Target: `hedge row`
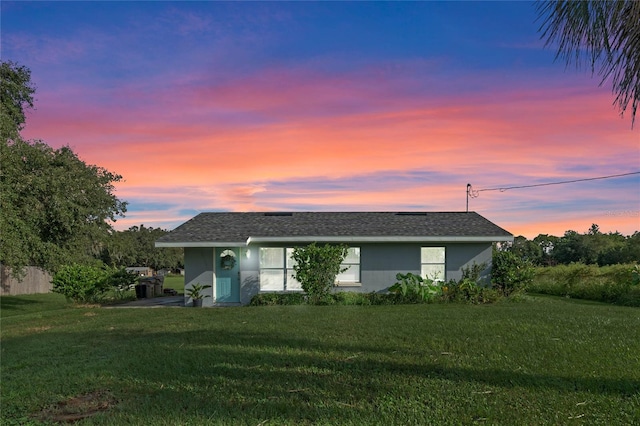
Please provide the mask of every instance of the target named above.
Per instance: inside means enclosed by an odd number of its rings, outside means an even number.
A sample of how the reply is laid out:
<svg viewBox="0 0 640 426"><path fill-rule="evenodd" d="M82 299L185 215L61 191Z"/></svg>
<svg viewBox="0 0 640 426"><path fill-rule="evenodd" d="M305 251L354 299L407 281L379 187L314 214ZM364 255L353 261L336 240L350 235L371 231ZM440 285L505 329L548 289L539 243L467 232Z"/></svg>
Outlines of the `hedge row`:
<svg viewBox="0 0 640 426"><path fill-rule="evenodd" d="M328 295L316 304L323 305L387 305L425 303L412 297L407 298L397 294L385 293L378 293L336 292ZM251 300L250 306L296 305L308 304L307 295L303 293L291 293L261 293L254 296Z"/></svg>
<svg viewBox="0 0 640 426"><path fill-rule="evenodd" d="M504 297L498 290L475 285L466 287L457 285L454 283L450 283L443 287L443 292L436 297L428 299L422 299L415 294L379 293L338 292L330 294L316 304L323 305L357 305L361 306L439 303L455 302L460 303L483 304L496 302ZM250 306L302 305L310 303L305 293L259 293L251 299Z"/></svg>

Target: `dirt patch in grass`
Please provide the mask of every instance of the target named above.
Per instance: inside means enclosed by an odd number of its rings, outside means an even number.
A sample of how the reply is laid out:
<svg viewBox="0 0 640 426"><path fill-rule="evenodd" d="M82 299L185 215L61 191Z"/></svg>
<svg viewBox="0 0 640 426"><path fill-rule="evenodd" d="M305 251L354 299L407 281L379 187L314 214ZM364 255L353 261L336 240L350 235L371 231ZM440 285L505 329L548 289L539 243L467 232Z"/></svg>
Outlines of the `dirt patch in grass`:
<svg viewBox="0 0 640 426"><path fill-rule="evenodd" d="M74 306L74 307L80 309L84 309L88 308L91 309L100 308L101 306L100 304L94 303L79 303L75 305Z"/></svg>
<svg viewBox="0 0 640 426"><path fill-rule="evenodd" d="M26 331L32 333L46 331L52 328L51 326L42 326L38 327L31 327L26 329Z"/></svg>
<svg viewBox="0 0 640 426"><path fill-rule="evenodd" d="M108 410L117 404L117 401L109 391L105 390L98 390L93 392L76 396L60 402L52 406L47 407L33 416L39 420L58 423L73 423L78 421Z"/></svg>

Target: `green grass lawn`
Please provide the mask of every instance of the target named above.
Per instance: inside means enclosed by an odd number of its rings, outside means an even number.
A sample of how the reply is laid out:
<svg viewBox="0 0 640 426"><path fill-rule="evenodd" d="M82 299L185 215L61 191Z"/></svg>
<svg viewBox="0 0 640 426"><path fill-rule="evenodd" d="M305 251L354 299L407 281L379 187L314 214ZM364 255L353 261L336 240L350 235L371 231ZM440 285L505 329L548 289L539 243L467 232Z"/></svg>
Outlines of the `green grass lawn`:
<svg viewBox="0 0 640 426"><path fill-rule="evenodd" d="M184 276L178 275L167 275L164 279L164 288L171 288L177 291L178 293L183 294L184 292Z"/></svg>
<svg viewBox="0 0 640 426"><path fill-rule="evenodd" d="M393 306L290 306L199 309L187 308L158 308L154 309L75 307L57 295L1 297L1 424L37 424L70 411L59 403L64 402L90 414L80 424L176 425L225 424L271 425L290 424L506 424L603 424L640 424L640 309L544 297L530 298L522 302L480 306L444 304Z"/></svg>

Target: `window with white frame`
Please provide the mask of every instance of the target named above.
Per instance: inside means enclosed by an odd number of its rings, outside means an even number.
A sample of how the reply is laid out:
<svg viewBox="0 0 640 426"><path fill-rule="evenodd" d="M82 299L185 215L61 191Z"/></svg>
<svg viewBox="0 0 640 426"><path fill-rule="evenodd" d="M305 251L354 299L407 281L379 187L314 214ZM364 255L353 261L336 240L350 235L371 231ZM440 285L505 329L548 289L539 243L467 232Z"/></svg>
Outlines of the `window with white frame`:
<svg viewBox="0 0 640 426"><path fill-rule="evenodd" d="M286 290L297 291L302 291L302 287L300 282L295 279L295 270L293 269L296 264L296 262L293 257L294 248L286 248Z"/></svg>
<svg viewBox="0 0 640 426"><path fill-rule="evenodd" d="M260 291L302 291L300 283L294 278L295 274L293 269L295 262L292 257L293 249L280 247L264 247L259 250L260 280Z"/></svg>
<svg viewBox="0 0 640 426"><path fill-rule="evenodd" d="M340 269L347 269L343 272L339 273L336 277L336 285L351 285L356 283L360 283L360 247L349 247L345 258L342 263Z"/></svg>
<svg viewBox="0 0 640 426"><path fill-rule="evenodd" d="M259 252L260 280L260 291L302 291L301 283L295 279L293 248L273 247L262 247ZM346 270L336 276L336 285L352 285L360 282L360 248L356 247L350 247L340 269Z"/></svg>
<svg viewBox="0 0 640 426"><path fill-rule="evenodd" d="M421 247L421 276L436 281L445 281L445 247Z"/></svg>

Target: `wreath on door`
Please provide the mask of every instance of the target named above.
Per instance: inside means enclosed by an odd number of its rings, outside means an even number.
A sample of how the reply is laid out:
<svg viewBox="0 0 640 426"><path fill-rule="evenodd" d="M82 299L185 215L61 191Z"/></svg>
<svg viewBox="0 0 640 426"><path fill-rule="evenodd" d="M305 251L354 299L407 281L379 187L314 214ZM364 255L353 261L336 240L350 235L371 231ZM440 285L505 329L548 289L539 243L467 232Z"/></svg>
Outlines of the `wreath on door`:
<svg viewBox="0 0 640 426"><path fill-rule="evenodd" d="M232 250L226 250L222 252L220 264L222 269L227 270L232 270L235 265L236 261L235 254Z"/></svg>

